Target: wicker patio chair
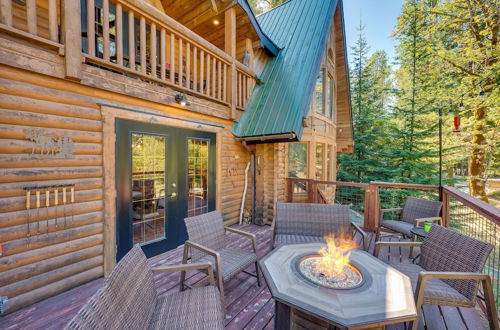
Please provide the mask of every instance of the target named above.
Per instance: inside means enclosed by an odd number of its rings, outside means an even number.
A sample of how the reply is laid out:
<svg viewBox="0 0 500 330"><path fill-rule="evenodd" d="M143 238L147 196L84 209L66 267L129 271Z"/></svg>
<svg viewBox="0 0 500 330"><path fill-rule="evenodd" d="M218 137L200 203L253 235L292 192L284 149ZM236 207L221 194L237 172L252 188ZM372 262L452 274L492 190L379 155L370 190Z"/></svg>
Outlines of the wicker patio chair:
<svg viewBox="0 0 500 330"><path fill-rule="evenodd" d="M375 249L375 256L378 256L380 246L408 246L413 247L420 246L421 252L418 263L389 263L395 268L405 274L410 278L414 292L418 316L422 316L422 304L462 307L474 307L479 287L481 281L485 298L489 323L492 329L499 329L498 317L495 304L490 276L481 272L493 247L493 245L456 232L447 228L437 225L433 225L424 242L376 242ZM417 328L418 319L413 325L413 329Z"/></svg>
<svg viewBox="0 0 500 330"><path fill-rule="evenodd" d="M338 234L346 234L352 237L355 230L362 235L363 239L362 245L365 251L367 247L367 234L356 224L351 221L351 210L348 205L330 204L296 203L276 203L276 213L271 227L272 233L272 243L274 248L282 245L318 242L324 242L323 237L331 233Z"/></svg>
<svg viewBox="0 0 500 330"><path fill-rule="evenodd" d="M404 238L413 236L411 229L422 224L424 221L432 221L441 225L443 220L439 217L442 204L442 202L413 197L407 197L406 201L403 208L381 209L380 214L380 224L377 228L376 235L376 241L379 241L381 229L383 230L403 235ZM384 214L393 212L402 212L398 220L388 220L384 219Z"/></svg>
<svg viewBox="0 0 500 330"><path fill-rule="evenodd" d="M224 299L224 290L223 283L237 274L242 271L257 278L257 284L261 286L258 264L256 236L250 233L224 226L222 216L220 211L213 211L208 213L184 219L186 226L189 239L185 242L183 259L182 263L186 264L190 258L192 262L209 262L215 270L215 274L222 299ZM229 232L249 238L252 242L252 251L250 251L238 248L228 247L229 240L225 232ZM185 272L181 272L181 291L190 286L185 281ZM251 264L255 264L256 270L255 274L245 271Z"/></svg>
<svg viewBox="0 0 500 330"><path fill-rule="evenodd" d="M167 266L152 268L139 245L135 245L120 261L106 280L104 286L85 304L68 324L65 329L105 330L110 329L223 329L223 319L224 315L219 292L216 287L212 269L209 263ZM203 269L207 271L209 279L211 285L197 288L184 292L178 292L158 295L155 285L154 274L175 272L193 269Z"/></svg>

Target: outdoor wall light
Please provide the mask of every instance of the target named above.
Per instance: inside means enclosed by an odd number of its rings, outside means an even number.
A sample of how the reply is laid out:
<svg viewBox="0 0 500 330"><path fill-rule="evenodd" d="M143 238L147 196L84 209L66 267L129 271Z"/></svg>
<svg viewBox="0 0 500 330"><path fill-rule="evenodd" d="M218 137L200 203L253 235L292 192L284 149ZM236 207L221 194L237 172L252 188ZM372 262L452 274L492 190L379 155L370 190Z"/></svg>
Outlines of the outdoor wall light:
<svg viewBox="0 0 500 330"><path fill-rule="evenodd" d="M187 97L185 93L179 93L175 95L175 101L181 105L184 106L191 104L188 101Z"/></svg>

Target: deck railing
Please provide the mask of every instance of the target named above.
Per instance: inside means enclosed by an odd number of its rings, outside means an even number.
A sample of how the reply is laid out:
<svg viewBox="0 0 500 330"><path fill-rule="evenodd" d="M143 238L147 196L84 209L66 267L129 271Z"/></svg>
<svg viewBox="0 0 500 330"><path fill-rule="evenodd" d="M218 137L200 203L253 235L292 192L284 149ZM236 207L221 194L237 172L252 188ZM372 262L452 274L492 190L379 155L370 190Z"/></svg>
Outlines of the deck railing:
<svg viewBox="0 0 500 330"><path fill-rule="evenodd" d="M66 78L81 80L82 51L84 61L112 71L161 85L168 86L177 91L211 100L229 107L231 118L236 118L235 109L243 110L246 106L255 82L255 73L243 64L203 38L143 1L137 0L26 0L24 4L8 0L0 0L0 30L32 41L59 48L59 54L65 57L66 65Z"/></svg>
<svg viewBox="0 0 500 330"><path fill-rule="evenodd" d="M442 201L443 205L442 216L444 225L464 234L492 244L494 248L488 260L484 271L492 277L497 305L497 310L500 310L500 210L495 207L454 188L445 186L441 189L437 186L432 185L374 182L367 184L361 183L330 181L318 181L309 179L287 178L287 201L321 203L335 203L351 205L354 214L359 214L362 218L364 227L370 230L376 229L380 221L380 208L402 207L407 196L413 196ZM327 198L325 192L329 186L335 190L334 195ZM479 303L480 307L485 308L484 304ZM360 219L354 216L354 222Z"/></svg>
<svg viewBox="0 0 500 330"><path fill-rule="evenodd" d="M38 1L36 0L27 0L23 2L15 2L11 0L0 0L0 30L26 38L30 38L40 42L54 46L58 48L62 47L60 40L59 33L60 17L59 12L60 0L54 0Z"/></svg>
<svg viewBox="0 0 500 330"><path fill-rule="evenodd" d="M85 44L85 60L122 72L174 87L176 89L226 104L235 103L236 108L243 106L250 95L245 89L254 79L254 74L247 68L224 52L162 13L140 1L132 0L102 0L102 7L94 0L86 0L86 21L82 23ZM232 100L230 91L234 88L237 92L236 100Z"/></svg>

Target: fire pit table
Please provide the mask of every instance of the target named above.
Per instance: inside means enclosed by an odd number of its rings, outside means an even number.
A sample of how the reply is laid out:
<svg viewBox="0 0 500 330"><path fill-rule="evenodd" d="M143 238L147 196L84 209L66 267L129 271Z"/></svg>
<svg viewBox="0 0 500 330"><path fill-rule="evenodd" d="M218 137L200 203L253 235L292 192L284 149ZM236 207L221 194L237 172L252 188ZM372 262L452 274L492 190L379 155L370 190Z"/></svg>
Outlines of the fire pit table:
<svg viewBox="0 0 500 330"><path fill-rule="evenodd" d="M307 328L321 326L329 328L333 325L342 329L356 329L379 328L389 324L416 320L416 310L410 281L408 277L366 252L359 250L351 250L348 264L340 275L329 277L311 267L320 257L317 252L326 246L321 243L283 245L262 259L259 263L274 299L276 300L275 329Z"/></svg>

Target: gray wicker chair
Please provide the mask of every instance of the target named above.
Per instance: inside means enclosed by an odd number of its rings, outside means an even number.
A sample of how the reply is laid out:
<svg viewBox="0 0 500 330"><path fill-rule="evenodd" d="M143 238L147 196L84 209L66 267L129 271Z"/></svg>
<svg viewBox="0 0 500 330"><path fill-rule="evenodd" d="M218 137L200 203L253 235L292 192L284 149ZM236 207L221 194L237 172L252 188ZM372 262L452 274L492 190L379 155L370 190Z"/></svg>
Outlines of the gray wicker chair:
<svg viewBox="0 0 500 330"><path fill-rule="evenodd" d="M411 229L421 224L426 221L431 221L436 222L441 225L443 220L439 217L442 204L442 202L413 197L407 197L406 201L403 208L382 209L380 213L380 224L377 228L376 237L376 241L379 241L381 229L383 230L403 235L403 237L412 237ZM384 220L384 214L394 212L402 212L398 220Z"/></svg>
<svg viewBox="0 0 500 330"><path fill-rule="evenodd" d="M237 274L242 271L257 278L258 285L261 286L258 264L256 236L250 233L224 226L222 216L219 210L184 219L186 226L189 239L185 243L184 247L183 264L187 263L190 258L192 262L209 262L215 270L215 274L222 299L224 299L224 290L223 283ZM228 247L229 240L225 232L229 232L249 238L252 242L252 251L232 247ZM181 272L181 291L190 286L185 281L185 272ZM255 264L256 270L255 274L245 271L251 264Z"/></svg>
<svg viewBox="0 0 500 330"><path fill-rule="evenodd" d="M276 213L272 225L272 243L274 248L282 245L318 242L324 242L323 237L331 233L353 235L353 231L357 231L363 236L363 249L366 250L367 246L367 234L356 224L351 222L351 210L348 205L330 204L296 203L276 203Z"/></svg>
<svg viewBox="0 0 500 330"><path fill-rule="evenodd" d="M135 245L120 261L105 282L104 286L84 305L66 327L66 329L101 329L105 330L110 329L223 329L223 320L224 314L219 292L216 287L212 270L210 264L197 264L166 266L152 268L139 245ZM187 291L158 295L155 285L154 274L175 272L202 268L208 272L211 285Z"/></svg>
<svg viewBox="0 0 500 330"><path fill-rule="evenodd" d="M375 256L378 256L380 246L408 246L413 247L420 246L421 252L418 263L390 263L390 265L407 275L410 279L414 290L417 313L421 316L423 304L463 307L474 307L475 305L480 281L482 284L488 312L488 317L491 329L499 329L498 320L490 276L481 272L492 249L493 245L456 232L447 228L437 225L433 225L424 242L377 242L375 246ZM417 328L418 319L413 325L413 329Z"/></svg>

